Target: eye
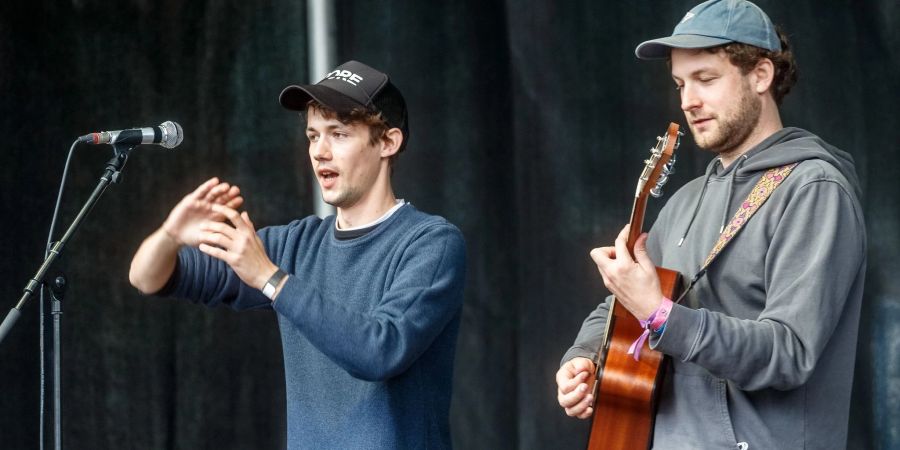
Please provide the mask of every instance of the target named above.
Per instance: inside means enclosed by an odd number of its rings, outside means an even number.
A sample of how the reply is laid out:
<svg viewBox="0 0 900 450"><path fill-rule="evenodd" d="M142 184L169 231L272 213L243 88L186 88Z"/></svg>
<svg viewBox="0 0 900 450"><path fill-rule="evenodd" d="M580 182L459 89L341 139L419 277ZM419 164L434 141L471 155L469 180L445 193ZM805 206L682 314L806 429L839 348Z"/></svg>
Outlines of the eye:
<svg viewBox="0 0 900 450"><path fill-rule="evenodd" d="M348 133L341 131L336 131L331 135L336 139L344 139L348 137L349 136Z"/></svg>
<svg viewBox="0 0 900 450"><path fill-rule="evenodd" d="M675 86L675 90L677 91L681 91L683 89L683 85L679 84L676 84Z"/></svg>
<svg viewBox="0 0 900 450"><path fill-rule="evenodd" d="M310 142L316 142L318 139L318 134L308 134L307 137Z"/></svg>

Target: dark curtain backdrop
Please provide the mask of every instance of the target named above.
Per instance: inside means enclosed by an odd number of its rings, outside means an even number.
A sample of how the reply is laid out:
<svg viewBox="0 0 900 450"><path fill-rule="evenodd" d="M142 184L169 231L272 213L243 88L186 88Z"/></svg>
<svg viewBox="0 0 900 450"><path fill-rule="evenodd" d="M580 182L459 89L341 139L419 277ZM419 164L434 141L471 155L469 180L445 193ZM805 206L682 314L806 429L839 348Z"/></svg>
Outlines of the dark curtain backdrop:
<svg viewBox="0 0 900 450"><path fill-rule="evenodd" d="M185 142L174 151L148 146L134 151L120 184L112 186L68 246L59 266L71 279L63 316L63 435L66 448L203 449L281 448L284 444L284 392L280 342L274 315L263 312L240 313L140 295L126 282L132 252L184 194L212 175L240 184L257 225L279 224L311 213L310 177L300 118L279 108L276 95L288 84L307 81L306 4L298 1L30 1L14 0L0 4L0 132L0 193L4 214L0 236L0 315L5 316L39 265L66 152L72 140L87 132L177 121L185 128ZM406 97L411 111L411 141L394 174L395 191L421 209L442 215L463 229L469 252L468 283L456 364L452 424L457 449L580 449L586 441L587 423L567 418L556 404L554 372L585 316L606 294L587 251L611 241L628 217L631 195L646 152L668 123L683 119L664 63L636 61L632 49L642 40L665 35L695 1L336 1L339 59L358 59L389 72ZM853 396L850 448L900 448L900 288L900 215L898 211L900 160L900 7L893 1L757 1L791 35L801 72L800 82L781 108L785 124L807 128L854 155L864 185L869 244L869 265ZM0 349L0 447L13 450L39 447L39 303L33 300ZM67 226L96 184L110 150L104 146L77 149L61 213L61 226ZM669 193L699 174L709 159L686 137ZM648 217L654 217L662 202L651 203Z"/></svg>

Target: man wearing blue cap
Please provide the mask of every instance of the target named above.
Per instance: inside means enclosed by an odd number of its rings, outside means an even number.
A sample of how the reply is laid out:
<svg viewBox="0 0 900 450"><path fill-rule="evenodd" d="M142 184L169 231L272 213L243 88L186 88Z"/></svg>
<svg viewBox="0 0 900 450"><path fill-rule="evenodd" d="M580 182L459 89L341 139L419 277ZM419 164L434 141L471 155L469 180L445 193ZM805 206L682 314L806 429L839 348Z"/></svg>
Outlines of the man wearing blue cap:
<svg viewBox="0 0 900 450"><path fill-rule="evenodd" d="M861 192L851 156L805 130L782 126L778 106L796 79L795 64L787 40L758 6L744 0L712 0L696 6L681 19L670 36L645 42L636 47L640 59L668 59L685 117L697 146L717 154L703 175L684 186L667 202L651 230L636 241L633 259L625 247L626 229L613 245L590 252L607 287L636 318L648 321L649 346L669 357L655 418L652 447L667 449L746 449L843 448L846 444L851 389L865 268L865 228L859 200ZM587 318L557 373L558 401L569 416L591 417L593 397L584 379L595 370L593 361L602 342L609 305L606 301ZM692 284L682 302L662 296L655 264L681 272Z"/></svg>
<svg viewBox="0 0 900 450"><path fill-rule="evenodd" d="M247 212L237 212L244 200L238 188L213 177L176 205L160 228L144 241L132 261L130 280L141 292L186 298L208 306L223 304L235 309L273 309L282 335L287 397L287 447L293 449L450 449L449 415L454 355L461 313L466 248L459 230L442 218L423 213L394 195L391 180L392 162L404 148L409 136L406 103L387 75L354 60L335 69L316 85L289 86L281 92L280 103L286 108L301 113L309 143L309 157L325 201L337 207L337 214L323 219L313 216L256 231Z"/></svg>

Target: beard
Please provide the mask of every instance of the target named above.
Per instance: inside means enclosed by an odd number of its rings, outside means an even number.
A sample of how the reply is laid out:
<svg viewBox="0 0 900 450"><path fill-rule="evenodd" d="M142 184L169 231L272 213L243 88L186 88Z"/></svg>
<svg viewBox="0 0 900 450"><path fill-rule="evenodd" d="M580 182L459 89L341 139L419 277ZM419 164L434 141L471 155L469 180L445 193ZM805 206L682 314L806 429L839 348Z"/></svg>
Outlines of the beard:
<svg viewBox="0 0 900 450"><path fill-rule="evenodd" d="M737 107L733 110L724 112L721 116L717 117L719 126L717 131L709 135L700 134L691 126L692 134L697 145L704 150L708 150L720 155L729 153L739 148L747 139L758 125L760 117L762 104L761 99L754 95L748 83L744 83Z"/></svg>

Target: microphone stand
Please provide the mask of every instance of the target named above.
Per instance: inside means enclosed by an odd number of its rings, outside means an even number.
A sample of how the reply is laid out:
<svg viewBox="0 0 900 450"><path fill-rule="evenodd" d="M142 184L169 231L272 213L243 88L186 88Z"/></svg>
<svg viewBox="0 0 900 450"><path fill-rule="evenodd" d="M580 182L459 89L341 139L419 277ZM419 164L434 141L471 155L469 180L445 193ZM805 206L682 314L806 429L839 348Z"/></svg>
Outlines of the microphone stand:
<svg viewBox="0 0 900 450"><path fill-rule="evenodd" d="M60 255L64 247L111 183L117 183L121 181L121 174L130 152L137 145L113 145L114 156L108 161L98 184L78 214L61 239L53 245L34 277L27 283L22 296L16 306L12 308L0 326L0 343L21 315L21 311L38 287L44 284L44 278L52 265ZM53 332L54 354L53 358L54 396L54 433L55 449L61 449L60 353L60 331L62 310L61 302L66 281L63 277L57 277L51 289L52 293L51 310L53 317Z"/></svg>
<svg viewBox="0 0 900 450"><path fill-rule="evenodd" d="M62 303L67 286L67 280L65 276L61 274L54 278L52 282L48 286L51 292L51 314L53 318L53 385L54 435L55 449L61 449L61 350L61 344L60 333L61 329Z"/></svg>

